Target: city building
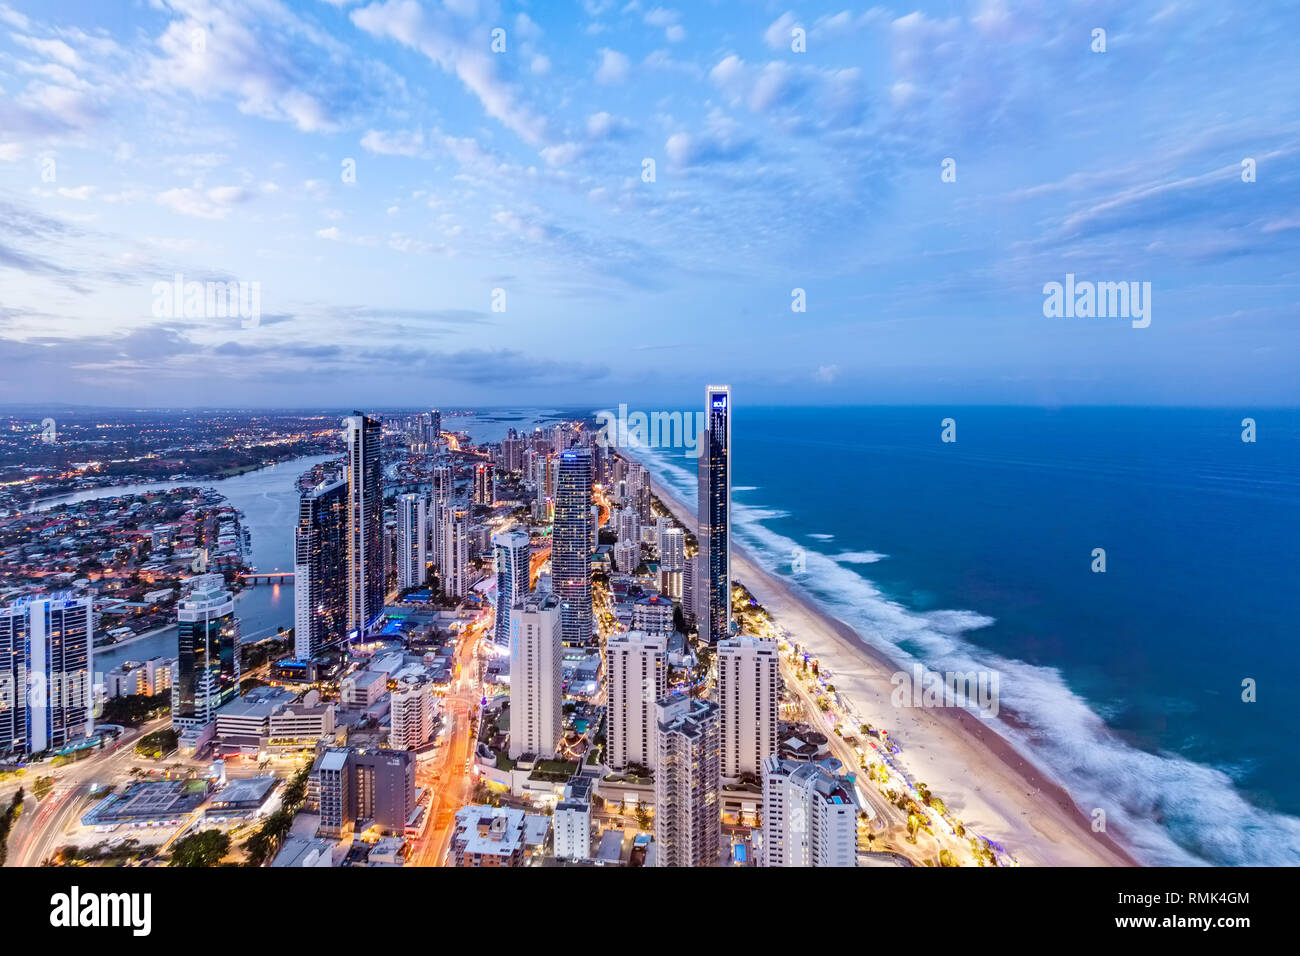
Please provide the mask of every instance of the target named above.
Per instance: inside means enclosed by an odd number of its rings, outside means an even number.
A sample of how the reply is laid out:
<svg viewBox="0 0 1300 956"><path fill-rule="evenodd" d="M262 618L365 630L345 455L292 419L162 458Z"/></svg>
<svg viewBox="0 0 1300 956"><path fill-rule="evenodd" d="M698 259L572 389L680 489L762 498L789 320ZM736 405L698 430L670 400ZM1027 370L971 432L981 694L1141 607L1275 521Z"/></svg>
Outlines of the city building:
<svg viewBox="0 0 1300 956"><path fill-rule="evenodd" d="M298 658L307 662L323 651L343 645L348 631L348 482L339 479L325 481L300 495L298 520L295 529L294 590L294 654Z"/></svg>
<svg viewBox="0 0 1300 956"><path fill-rule="evenodd" d="M159 656L146 661L128 661L108 671L104 676L104 697L108 699L125 696L140 696L153 697L170 693L176 660Z"/></svg>
<svg viewBox="0 0 1300 956"><path fill-rule="evenodd" d="M221 574L198 575L187 582L190 590L178 605L178 641L176 682L172 694L172 726L180 731L199 730L213 721L219 708L238 697L241 671L241 646L240 623L234 612L235 602Z"/></svg>
<svg viewBox="0 0 1300 956"><path fill-rule="evenodd" d="M639 543L634 540L619 539L614 546L614 563L618 571L625 574L634 574L641 563L641 549Z"/></svg>
<svg viewBox="0 0 1300 956"><path fill-rule="evenodd" d="M472 805L463 808L455 814L455 830L451 843L451 859L456 867L517 867L524 863L526 853L525 832L525 811L513 808Z"/></svg>
<svg viewBox="0 0 1300 956"><path fill-rule="evenodd" d="M348 628L351 634L363 638L367 628L382 612L384 599L383 514L381 443L382 429L377 419L355 412L344 420L347 451L348 518L347 535L349 598Z"/></svg>
<svg viewBox="0 0 1300 956"><path fill-rule="evenodd" d="M473 503L477 505L491 506L494 502L495 498L493 469L490 463L476 463L474 468Z"/></svg>
<svg viewBox="0 0 1300 956"><path fill-rule="evenodd" d="M442 423L440 410L434 409L427 413L426 430L426 444L432 449L436 450L441 442L441 433Z"/></svg>
<svg viewBox="0 0 1300 956"><path fill-rule="evenodd" d="M442 539L443 551L440 564L440 580L443 594L452 598L464 598L469 592L469 527L464 513L449 505L443 509Z"/></svg>
<svg viewBox="0 0 1300 956"><path fill-rule="evenodd" d="M427 542L428 527L426 499L421 495L408 493L397 496L397 541L396 546L398 587L404 590L424 585L427 580L428 547Z"/></svg>
<svg viewBox="0 0 1300 956"><path fill-rule="evenodd" d="M702 867L718 865L721 842L718 706L711 701L684 696L661 698L656 704L657 764L655 770L655 810L654 825L656 866Z"/></svg>
<svg viewBox="0 0 1300 956"><path fill-rule="evenodd" d="M524 531L511 531L494 535L492 539L495 561L497 589L494 638L495 646L504 649L509 646L511 630L511 613L517 602L530 592L530 536Z"/></svg>
<svg viewBox="0 0 1300 956"><path fill-rule="evenodd" d="M553 815L553 855L558 859L579 861L591 859L592 853L592 810L591 797L594 780L590 777L576 776L569 780L565 787L562 800L556 805Z"/></svg>
<svg viewBox="0 0 1300 956"><path fill-rule="evenodd" d="M389 748L396 750L413 750L430 742L434 736L437 714L437 697L435 684L430 680L418 680L401 681L390 695L390 717Z"/></svg>
<svg viewBox="0 0 1300 956"><path fill-rule="evenodd" d="M618 510L615 515L614 529L618 541L632 541L639 542L641 537L641 526L640 515L633 507L625 507Z"/></svg>
<svg viewBox="0 0 1300 956"><path fill-rule="evenodd" d="M674 604L670 599L658 594L649 594L637 600L633 607L632 629L652 633L671 633L674 629Z"/></svg>
<svg viewBox="0 0 1300 956"><path fill-rule="evenodd" d="M717 697L720 710L721 734L721 776L729 781L748 773L756 778L761 773L764 761L777 750L779 699L780 695L779 655L777 641L746 635L721 640L717 646Z"/></svg>
<svg viewBox="0 0 1300 956"><path fill-rule="evenodd" d="M730 543L731 521L731 407L729 386L709 386L706 390L706 427L702 440L702 451L699 460L698 519L699 553L696 560L695 614L698 620L700 638L713 645L731 635L731 556Z"/></svg>
<svg viewBox="0 0 1300 956"><path fill-rule="evenodd" d="M860 806L855 787L846 777L832 775L815 763L785 760L773 753L765 759L762 768L763 805L762 818L763 840L756 862L761 866L786 867L852 867L857 862L857 823Z"/></svg>
<svg viewBox="0 0 1300 956"><path fill-rule="evenodd" d="M314 788L318 795L320 820L318 836L338 838L351 833L359 823L389 833L402 834L415 806L415 762L411 753L403 751L379 750L332 749L322 752L311 771L317 779Z"/></svg>
<svg viewBox="0 0 1300 956"><path fill-rule="evenodd" d="M613 771L624 771L633 763L653 771L657 756L655 744L655 704L667 691L667 635L632 631L609 637L606 643L606 680L607 706L606 729L606 763Z"/></svg>
<svg viewBox="0 0 1300 956"><path fill-rule="evenodd" d="M514 760L523 754L533 754L548 760L555 752L562 728L561 635L559 598L550 592L524 596L513 608L510 643L510 730L509 757Z"/></svg>
<svg viewBox="0 0 1300 956"><path fill-rule="evenodd" d="M92 735L94 718L93 655L93 597L65 591L23 598L0 608L0 754L11 752L30 754L61 749L77 743Z"/></svg>
<svg viewBox="0 0 1300 956"><path fill-rule="evenodd" d="M592 601L590 567L592 468L590 449L565 450L559 457L552 539L552 566L555 590L561 600L562 633L566 644L586 643L592 634Z"/></svg>

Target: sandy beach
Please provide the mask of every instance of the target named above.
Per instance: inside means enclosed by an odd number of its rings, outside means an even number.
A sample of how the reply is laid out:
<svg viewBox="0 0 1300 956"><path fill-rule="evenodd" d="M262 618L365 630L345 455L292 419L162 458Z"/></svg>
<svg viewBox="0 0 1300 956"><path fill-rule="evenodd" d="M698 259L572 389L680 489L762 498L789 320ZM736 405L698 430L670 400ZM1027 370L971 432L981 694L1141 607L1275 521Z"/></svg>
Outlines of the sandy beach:
<svg viewBox="0 0 1300 956"><path fill-rule="evenodd" d="M1062 866L1137 866L1137 862L1111 835L1092 832L1087 812L1077 807L1064 786L1022 756L992 725L997 724L958 708L898 708L891 703L891 675L902 669L863 641L850 626L819 609L811 598L762 568L733 541L732 570L735 581L745 586L787 632L832 673L836 688L862 720L887 731L902 746L901 763L913 781L925 782L970 829L999 843L1023 865ZM690 531L697 531L693 510L658 481L652 482L654 493Z"/></svg>

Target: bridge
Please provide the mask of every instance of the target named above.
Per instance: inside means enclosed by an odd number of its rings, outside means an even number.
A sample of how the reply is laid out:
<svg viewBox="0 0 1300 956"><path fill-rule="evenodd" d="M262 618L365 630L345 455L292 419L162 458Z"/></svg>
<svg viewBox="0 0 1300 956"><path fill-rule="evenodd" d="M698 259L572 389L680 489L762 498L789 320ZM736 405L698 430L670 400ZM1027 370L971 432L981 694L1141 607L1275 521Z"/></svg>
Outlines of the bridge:
<svg viewBox="0 0 1300 956"><path fill-rule="evenodd" d="M264 584L294 584L294 572L249 572L239 575L239 579L246 584L251 585Z"/></svg>

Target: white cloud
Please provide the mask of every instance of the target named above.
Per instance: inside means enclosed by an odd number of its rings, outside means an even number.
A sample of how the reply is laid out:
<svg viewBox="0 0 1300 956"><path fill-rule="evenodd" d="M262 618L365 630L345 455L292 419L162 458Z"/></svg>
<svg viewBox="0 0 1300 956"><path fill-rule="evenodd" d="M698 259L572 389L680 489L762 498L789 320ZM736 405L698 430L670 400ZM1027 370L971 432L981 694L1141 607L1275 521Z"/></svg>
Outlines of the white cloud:
<svg viewBox="0 0 1300 956"><path fill-rule="evenodd" d="M360 143L363 148L372 153L383 155L400 155L410 157L418 156L423 152L425 143L423 131L418 128L411 130L384 131L368 130L362 137Z"/></svg>
<svg viewBox="0 0 1300 956"><path fill-rule="evenodd" d="M787 11L771 24L763 34L764 40L768 46L775 50L789 51L792 38L791 34L792 28L799 24L793 12Z"/></svg>
<svg viewBox="0 0 1300 956"><path fill-rule="evenodd" d="M601 61L595 73L595 81L604 84L615 84L624 82L628 76L630 68L629 60L625 54L609 48L600 49Z"/></svg>

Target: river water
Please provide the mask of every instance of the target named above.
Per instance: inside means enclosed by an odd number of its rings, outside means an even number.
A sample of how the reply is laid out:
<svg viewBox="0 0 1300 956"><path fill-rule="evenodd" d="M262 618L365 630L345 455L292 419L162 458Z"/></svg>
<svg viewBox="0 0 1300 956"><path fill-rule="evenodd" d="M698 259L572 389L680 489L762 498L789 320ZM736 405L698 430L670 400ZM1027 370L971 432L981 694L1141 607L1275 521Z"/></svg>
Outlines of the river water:
<svg viewBox="0 0 1300 956"><path fill-rule="evenodd" d="M293 531L298 509L297 477L316 464L336 459L337 455L320 455L294 459L230 478L207 481L146 483L87 490L38 501L35 510L46 510L67 503L190 486L213 488L243 514L242 526L250 531L251 553L247 560L259 571L293 570ZM292 584L248 586L237 598L237 614L241 621L242 637L246 644L275 634L279 627L289 628L293 625L294 601ZM175 656L177 632L175 626L122 647L95 650L93 669L101 675L127 660L145 660L157 656Z"/></svg>

